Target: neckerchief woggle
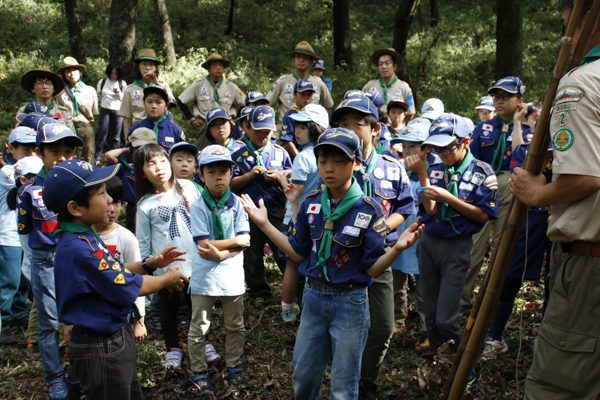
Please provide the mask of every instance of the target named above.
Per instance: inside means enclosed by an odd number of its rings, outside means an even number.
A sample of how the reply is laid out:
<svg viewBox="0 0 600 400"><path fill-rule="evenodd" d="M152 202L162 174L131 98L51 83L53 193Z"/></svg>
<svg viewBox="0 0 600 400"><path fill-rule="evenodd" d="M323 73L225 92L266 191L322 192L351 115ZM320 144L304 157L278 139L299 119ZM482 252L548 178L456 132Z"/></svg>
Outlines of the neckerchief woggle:
<svg viewBox="0 0 600 400"><path fill-rule="evenodd" d="M372 197L373 193L372 187L370 179L370 175L374 169L377 162L379 156L376 151L372 151L372 155L366 170L365 169L363 164L358 172L362 175L363 179L363 192L365 196Z"/></svg>
<svg viewBox="0 0 600 400"><path fill-rule="evenodd" d="M458 192L457 183L463 173L467 169L474 159L474 157L469 149L467 149L467 154L457 169L453 166L444 165L446 177L449 176L450 178L446 188L453 196L458 198ZM452 219L458 215L454 215L454 209L447 203L443 203L441 217L442 215L442 221L449 222L453 230L458 234L461 234L454 226Z"/></svg>
<svg viewBox="0 0 600 400"><path fill-rule="evenodd" d="M75 93L86 87L86 85L81 81L79 81L76 87L73 88L70 84L71 83L67 83L67 88L70 92L74 94ZM79 115L79 108L77 100L75 96L73 94L72 98L73 104L74 104L74 108L75 116Z"/></svg>
<svg viewBox="0 0 600 400"><path fill-rule="evenodd" d="M379 82L382 87L384 88L382 96L385 102L387 103L388 97L387 93L387 89L393 85L398 79L398 78L396 75L394 78L391 82L387 84L383 82L383 80L381 76L379 78Z"/></svg>
<svg viewBox="0 0 600 400"><path fill-rule="evenodd" d="M215 238L215 240L225 240L225 231L221 217L220 209L226 204L231 195L231 191L229 186L219 201L216 204L209 191L210 190L203 190L201 194L210 209L213 213L213 227Z"/></svg>
<svg viewBox="0 0 600 400"><path fill-rule="evenodd" d="M498 120L502 123L502 131L500 137L498 141L498 145L496 148L491 165L493 169L494 169L496 173L500 172L503 163L504 155L506 151L506 135L510 126L513 126L513 120L508 122L504 122L499 116L497 116ZM497 168L495 168L496 161L498 161Z"/></svg>

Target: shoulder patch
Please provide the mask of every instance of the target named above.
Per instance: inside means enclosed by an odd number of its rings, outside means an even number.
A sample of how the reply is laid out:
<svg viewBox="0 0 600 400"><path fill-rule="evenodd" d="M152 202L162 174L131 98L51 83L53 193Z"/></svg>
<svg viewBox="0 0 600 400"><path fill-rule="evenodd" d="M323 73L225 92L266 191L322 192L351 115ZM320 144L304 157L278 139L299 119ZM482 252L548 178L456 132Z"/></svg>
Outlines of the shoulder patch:
<svg viewBox="0 0 600 400"><path fill-rule="evenodd" d="M562 103L569 102L576 102L580 100L585 96L583 89L575 86L566 86L558 89L557 94L555 98L555 105L558 105Z"/></svg>
<svg viewBox="0 0 600 400"><path fill-rule="evenodd" d="M381 211L382 211L380 206L377 202L377 201L370 197L364 196L363 198L365 202L373 207L376 213L377 217L381 216L383 215Z"/></svg>
<svg viewBox="0 0 600 400"><path fill-rule="evenodd" d="M573 144L574 140L574 136L572 131L565 128L563 128L558 131L554 135L552 144L554 149L558 151L563 151L569 149Z"/></svg>
<svg viewBox="0 0 600 400"><path fill-rule="evenodd" d="M477 166L484 170L488 176L494 174L495 176L495 173L491 166L485 162L479 161L478 163L477 161Z"/></svg>
<svg viewBox="0 0 600 400"><path fill-rule="evenodd" d="M393 162L393 163L399 165L397 166L401 166L399 161L398 160L394 158L389 155L383 154L383 157L386 161Z"/></svg>
<svg viewBox="0 0 600 400"><path fill-rule="evenodd" d="M321 191L319 189L315 189L317 190L314 190L308 193L305 198L315 196Z"/></svg>
<svg viewBox="0 0 600 400"><path fill-rule="evenodd" d="M385 217L381 216L383 217L381 217L373 223L373 228L375 232L380 233L385 232L387 227L386 223L385 222Z"/></svg>

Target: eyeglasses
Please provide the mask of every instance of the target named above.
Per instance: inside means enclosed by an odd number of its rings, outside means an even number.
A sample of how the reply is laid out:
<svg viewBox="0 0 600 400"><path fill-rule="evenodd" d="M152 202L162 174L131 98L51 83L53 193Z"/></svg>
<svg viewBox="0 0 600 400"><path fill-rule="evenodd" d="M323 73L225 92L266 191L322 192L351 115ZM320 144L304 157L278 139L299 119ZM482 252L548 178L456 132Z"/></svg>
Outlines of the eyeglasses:
<svg viewBox="0 0 600 400"><path fill-rule="evenodd" d="M432 146L432 149L436 154L445 156L449 156L455 152L458 147L462 144L462 142L449 149L448 150L448 146L444 147L441 148L436 146Z"/></svg>
<svg viewBox="0 0 600 400"><path fill-rule="evenodd" d="M491 96L494 99L492 100L497 100L501 99L505 101L507 101L514 96L517 96L514 94L495 94Z"/></svg>
<svg viewBox="0 0 600 400"><path fill-rule="evenodd" d="M37 79L35 82L35 84L41 87L45 87L43 86L49 87L53 87L53 81L48 79Z"/></svg>

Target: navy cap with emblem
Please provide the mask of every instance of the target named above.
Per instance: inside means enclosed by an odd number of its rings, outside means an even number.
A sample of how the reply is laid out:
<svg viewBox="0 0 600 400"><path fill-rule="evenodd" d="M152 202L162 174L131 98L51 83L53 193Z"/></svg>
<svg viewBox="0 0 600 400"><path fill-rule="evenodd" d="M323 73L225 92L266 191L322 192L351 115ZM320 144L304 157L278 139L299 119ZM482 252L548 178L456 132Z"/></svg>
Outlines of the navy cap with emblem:
<svg viewBox="0 0 600 400"><path fill-rule="evenodd" d="M251 113L254 108L254 106L246 106L240 111L240 115L238 119L239 120L241 120L243 118L247 118Z"/></svg>
<svg viewBox="0 0 600 400"><path fill-rule="evenodd" d="M294 86L294 92L300 92L311 91L315 92L316 90L314 86L313 87L313 83L308 80L304 79L299 79Z"/></svg>
<svg viewBox="0 0 600 400"><path fill-rule="evenodd" d="M252 91L247 94L245 101L245 105L248 106L250 102L251 103L258 102L256 101L261 101L261 104L266 104L268 106L269 102L266 98L261 92L257 91Z"/></svg>
<svg viewBox="0 0 600 400"><path fill-rule="evenodd" d="M379 121L379 114L376 107L370 99L366 96L362 96L350 97L343 101L339 108L332 113L330 118L331 124L337 126L341 117L350 111L354 110L366 114L371 114L375 116Z"/></svg>
<svg viewBox="0 0 600 400"><path fill-rule="evenodd" d="M39 129L36 138L36 146L40 147L42 143L52 143L62 139L68 138L71 139L75 147L81 147L84 145L84 141L79 137L74 134L69 128L62 124L58 123L55 122L46 124Z"/></svg>
<svg viewBox="0 0 600 400"><path fill-rule="evenodd" d="M385 101L379 92L371 90L367 92L364 95L372 101L376 108L381 108L385 103Z"/></svg>
<svg viewBox="0 0 600 400"><path fill-rule="evenodd" d="M447 146L457 138L463 139L468 137L472 129L467 119L452 113L446 113L437 118L431 125L427 139L421 145L431 145L441 147Z"/></svg>
<svg viewBox="0 0 600 400"><path fill-rule="evenodd" d="M325 131L318 139L314 147L315 152L319 146L328 145L334 146L342 150L349 158L353 160L355 159L362 160L362 148L358 136L350 130L343 128L333 128Z"/></svg>
<svg viewBox="0 0 600 400"><path fill-rule="evenodd" d="M480 100L476 109L486 109L492 111L496 110L495 109L493 102L493 98L490 96L485 96L480 99Z"/></svg>
<svg viewBox="0 0 600 400"><path fill-rule="evenodd" d="M35 130L37 132L42 127L47 124L53 124L59 122L55 119L46 117L45 115L37 113L33 113L27 114L24 113L17 116L16 118L19 124L19 125L28 127Z"/></svg>
<svg viewBox="0 0 600 400"><path fill-rule="evenodd" d="M57 213L64 209L68 202L74 198L79 192L85 188L95 186L103 183L114 177L122 164L118 164L102 168L94 166L86 161L73 159L61 162L50 169L45 180L42 195L47 208Z"/></svg>
<svg viewBox="0 0 600 400"><path fill-rule="evenodd" d="M508 76L499 80L488 90L488 94L492 94L492 92L498 89L505 91L511 94L516 94L522 96L524 95L526 88L524 84L520 78L512 76Z"/></svg>
<svg viewBox="0 0 600 400"><path fill-rule="evenodd" d="M50 111L46 105L40 102L36 101L27 104L24 109L24 113L29 114L33 112L44 115L45 116L49 118L54 118L54 116Z"/></svg>
<svg viewBox="0 0 600 400"><path fill-rule="evenodd" d="M211 124L214 121L218 119L230 120L230 116L229 115L224 108L218 107L214 107L216 108L212 108L206 115L206 118L207 126Z"/></svg>
<svg viewBox="0 0 600 400"><path fill-rule="evenodd" d="M273 131L276 130L275 121L275 112L271 107L264 105L254 107L248 118L251 127L255 130L261 130L268 129Z"/></svg>
<svg viewBox="0 0 600 400"><path fill-rule="evenodd" d="M169 103L169 98L166 89L160 86L156 85L153 85L155 86L145 88L144 91L144 98L148 95L153 93L158 94L164 99L166 103Z"/></svg>

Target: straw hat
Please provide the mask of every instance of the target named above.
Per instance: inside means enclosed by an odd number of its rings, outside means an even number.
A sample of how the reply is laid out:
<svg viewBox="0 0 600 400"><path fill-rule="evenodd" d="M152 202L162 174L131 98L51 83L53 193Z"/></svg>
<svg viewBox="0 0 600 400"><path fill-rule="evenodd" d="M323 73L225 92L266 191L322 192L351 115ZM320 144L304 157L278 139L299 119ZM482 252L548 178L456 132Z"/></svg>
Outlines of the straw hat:
<svg viewBox="0 0 600 400"><path fill-rule="evenodd" d="M71 68L75 68L80 70L83 71L86 69L85 65L81 64L79 64L77 60L73 57L67 56L62 60L61 65L57 70L55 74L60 75L64 69Z"/></svg>

